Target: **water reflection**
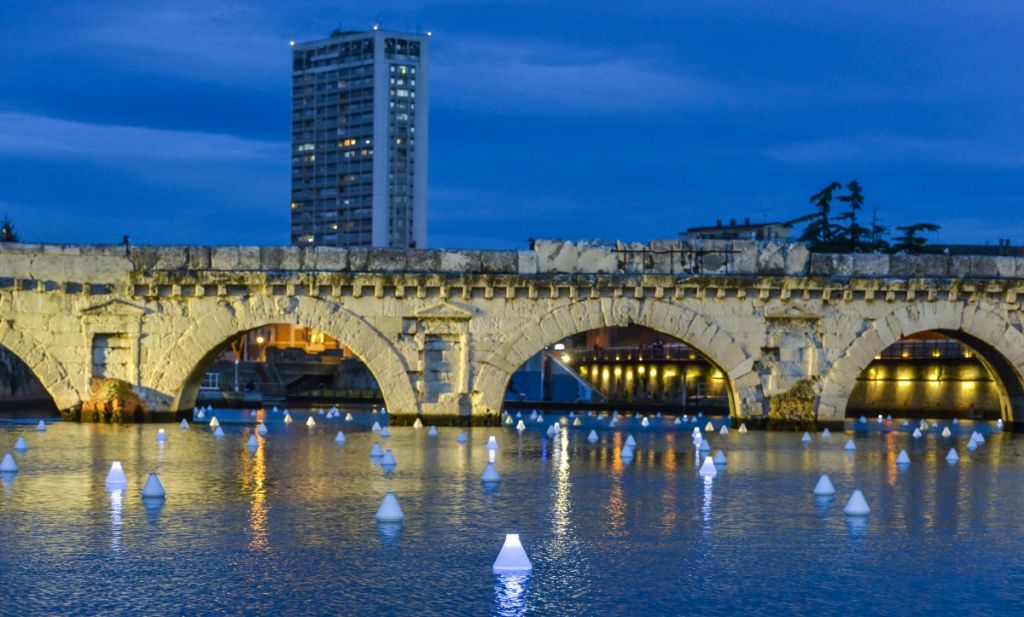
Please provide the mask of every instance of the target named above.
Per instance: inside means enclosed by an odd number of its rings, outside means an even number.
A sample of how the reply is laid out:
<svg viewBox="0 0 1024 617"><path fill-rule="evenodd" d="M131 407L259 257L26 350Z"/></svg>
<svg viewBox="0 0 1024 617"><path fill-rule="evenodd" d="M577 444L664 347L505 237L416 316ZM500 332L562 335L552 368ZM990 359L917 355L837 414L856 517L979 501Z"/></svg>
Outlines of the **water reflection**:
<svg viewBox="0 0 1024 617"><path fill-rule="evenodd" d="M702 516L705 532L710 532L711 528L712 501L713 477L709 476L704 476L703 479L704 484L703 495Z"/></svg>
<svg viewBox="0 0 1024 617"><path fill-rule="evenodd" d="M495 585L494 589L496 614L503 616L519 616L525 614L527 607L527 593L530 574L503 574L495 576Z"/></svg>
<svg viewBox="0 0 1024 617"><path fill-rule="evenodd" d="M266 439L254 431L258 445L255 451L249 456L243 456L245 469L242 485L244 490L251 494L251 498L248 518L251 536L249 548L256 550L269 548L269 539L268 524L269 508L267 504L266 478L267 474L266 463Z"/></svg>
<svg viewBox="0 0 1024 617"><path fill-rule="evenodd" d="M112 531L111 538L111 547L114 552L120 552L121 546L122 524L123 494L125 489L117 488L109 492Z"/></svg>
<svg viewBox="0 0 1024 617"><path fill-rule="evenodd" d="M5 490L9 492L13 490L13 485L15 480L17 476L17 472L0 472L0 480L3 483Z"/></svg>
<svg viewBox="0 0 1024 617"><path fill-rule="evenodd" d="M378 522L376 526L378 531L381 546L390 549L396 548L401 537L403 529L403 524L399 522L393 523Z"/></svg>

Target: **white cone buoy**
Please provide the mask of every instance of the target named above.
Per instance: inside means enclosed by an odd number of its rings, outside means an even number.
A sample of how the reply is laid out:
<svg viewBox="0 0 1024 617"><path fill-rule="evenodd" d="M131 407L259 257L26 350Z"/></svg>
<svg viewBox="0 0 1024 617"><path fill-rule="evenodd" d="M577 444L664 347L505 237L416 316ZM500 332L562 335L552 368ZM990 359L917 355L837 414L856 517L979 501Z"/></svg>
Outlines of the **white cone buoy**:
<svg viewBox="0 0 1024 617"><path fill-rule="evenodd" d="M495 466L493 462L489 462L486 467L481 477L481 482L486 483L494 483L500 481L500 476L496 470Z"/></svg>
<svg viewBox="0 0 1024 617"><path fill-rule="evenodd" d="M944 427L941 434L944 438L948 438L951 436L951 432L949 428L950 427Z"/></svg>
<svg viewBox="0 0 1024 617"><path fill-rule="evenodd" d="M283 420L283 422L287 423L291 423L293 422L293 418L292 417L288 411L286 411Z"/></svg>
<svg viewBox="0 0 1024 617"><path fill-rule="evenodd" d="M649 420L645 417L641 420L641 426L644 427L648 427L651 425L650 424Z"/></svg>
<svg viewBox="0 0 1024 617"><path fill-rule="evenodd" d="M45 432L47 429L45 422L43 420L39 420L38 424L37 425L37 431L40 432Z"/></svg>
<svg viewBox="0 0 1024 617"><path fill-rule="evenodd" d="M822 438L825 439L830 439L831 435L831 434L828 428L826 427L822 432Z"/></svg>
<svg viewBox="0 0 1024 617"><path fill-rule="evenodd" d="M251 449L255 449L258 448L259 444L255 434L252 434L247 441L246 446Z"/></svg>
<svg viewBox="0 0 1024 617"><path fill-rule="evenodd" d="M921 438L923 434L922 433L920 429L921 428L915 428L912 434L913 437L917 439L917 438Z"/></svg>
<svg viewBox="0 0 1024 617"><path fill-rule="evenodd" d="M317 411L317 415L324 415L324 411L322 409L318 409Z"/></svg>
<svg viewBox="0 0 1024 617"><path fill-rule="evenodd" d="M717 469L714 464L713 460L711 456L706 456L704 461L699 470L699 475L703 477L715 477L718 473Z"/></svg>
<svg viewBox="0 0 1024 617"><path fill-rule="evenodd" d="M376 513L375 517L378 522L387 523L395 523L404 521L404 513L401 508L394 493L392 492L387 492L384 497Z"/></svg>
<svg viewBox="0 0 1024 617"><path fill-rule="evenodd" d="M434 437L438 436L438 431L436 427L437 426L432 426L428 429L427 434L429 436Z"/></svg>
<svg viewBox="0 0 1024 617"><path fill-rule="evenodd" d="M161 427L156 434L156 442L163 443L167 441L167 436L165 430Z"/></svg>
<svg viewBox="0 0 1024 617"><path fill-rule="evenodd" d="M678 417L674 420L673 424L677 426L682 424L682 419Z"/></svg>
<svg viewBox="0 0 1024 617"><path fill-rule="evenodd" d="M499 447L495 436L491 435L486 445L486 449L489 451L498 451Z"/></svg>
<svg viewBox="0 0 1024 617"><path fill-rule="evenodd" d="M209 423L209 426L211 429L220 426L220 423L216 416L212 416Z"/></svg>
<svg viewBox="0 0 1024 617"><path fill-rule="evenodd" d="M108 487L124 487L127 483L127 478L119 461L112 462L112 464L105 481Z"/></svg>
<svg viewBox="0 0 1024 617"><path fill-rule="evenodd" d="M371 448L369 456L373 458L378 458L383 456L383 450L379 442L375 442Z"/></svg>
<svg viewBox="0 0 1024 617"><path fill-rule="evenodd" d="M15 451L24 452L28 450L28 445L24 437L25 436L19 436L14 446Z"/></svg>
<svg viewBox="0 0 1024 617"><path fill-rule="evenodd" d="M704 428L704 430L708 432L712 432L714 431L714 427L712 421L708 421Z"/></svg>
<svg viewBox="0 0 1024 617"><path fill-rule="evenodd" d="M632 446L626 445L621 449L620 455L620 459L625 462L632 460L634 456L634 450Z"/></svg>
<svg viewBox="0 0 1024 617"><path fill-rule="evenodd" d="M920 425L919 425L922 431L928 430L929 426L929 425L925 420L921 420Z"/></svg>
<svg viewBox="0 0 1024 617"><path fill-rule="evenodd" d="M346 413L344 420L347 421L351 421L354 419L352 414L349 412L350 413Z"/></svg>
<svg viewBox="0 0 1024 617"><path fill-rule="evenodd" d="M460 443L466 443L468 440L466 433L464 431L460 431L457 437L457 442Z"/></svg>
<svg viewBox="0 0 1024 617"><path fill-rule="evenodd" d="M513 425L514 421L512 416L507 414L504 420L504 424L509 425Z"/></svg>
<svg viewBox="0 0 1024 617"><path fill-rule="evenodd" d="M526 426L523 420L519 420L516 426L516 430L521 433L526 430Z"/></svg>
<svg viewBox="0 0 1024 617"><path fill-rule="evenodd" d="M575 418L572 424L572 426L577 427L582 426L582 423L579 417Z"/></svg>
<svg viewBox="0 0 1024 617"><path fill-rule="evenodd" d="M343 432L339 430L336 435L334 442L335 444L342 445L346 443L346 438Z"/></svg>
<svg viewBox="0 0 1024 617"><path fill-rule="evenodd" d="M0 463L0 472L18 472L18 466L13 456L9 453L5 453L4 457Z"/></svg>
<svg viewBox="0 0 1024 617"><path fill-rule="evenodd" d="M612 418L609 423L609 427L613 429L616 425L617 427L617 420L616 418Z"/></svg>
<svg viewBox="0 0 1024 617"><path fill-rule="evenodd" d="M822 474L819 479L813 491L814 496L834 496L836 492L834 487L827 474Z"/></svg>
<svg viewBox="0 0 1024 617"><path fill-rule="evenodd" d="M279 410L277 406L275 406L272 408L272 412L275 413L279 413Z"/></svg>
<svg viewBox="0 0 1024 617"><path fill-rule="evenodd" d="M257 432L261 435L265 435L268 433L268 429L265 423L261 422L257 427Z"/></svg>
<svg viewBox="0 0 1024 617"><path fill-rule="evenodd" d="M951 448L945 458L947 462L951 463L957 463L960 458L955 448Z"/></svg>
<svg viewBox="0 0 1024 617"><path fill-rule="evenodd" d="M386 439L390 437L390 432L387 425L386 425L384 426L383 426L380 432L380 437L384 438Z"/></svg>
<svg viewBox="0 0 1024 617"><path fill-rule="evenodd" d="M383 455L380 462L384 466L394 466L398 463L395 458L391 449L387 449Z"/></svg>
<svg viewBox="0 0 1024 617"><path fill-rule="evenodd" d="M506 539L492 567L493 573L498 575L503 574L522 574L532 571L532 564L527 555L524 548L521 544L519 534L507 534Z"/></svg>
<svg viewBox="0 0 1024 617"><path fill-rule="evenodd" d="M198 413L195 413L195 418L200 420L205 419L205 413L203 410L199 410Z"/></svg>
<svg viewBox="0 0 1024 617"><path fill-rule="evenodd" d="M423 427L423 425L421 419L417 417L413 424L413 428L418 429Z"/></svg>
<svg viewBox="0 0 1024 617"><path fill-rule="evenodd" d="M382 428L379 422L375 421L371 428L371 431L376 433L380 433L382 429Z"/></svg>
<svg viewBox="0 0 1024 617"><path fill-rule="evenodd" d="M190 428L190 426L187 420L188 419L182 419L181 423L179 425L181 429L186 430Z"/></svg>
<svg viewBox="0 0 1024 617"><path fill-rule="evenodd" d="M587 438L590 443L596 443L599 439L598 435L595 430L591 430Z"/></svg>
<svg viewBox="0 0 1024 617"><path fill-rule="evenodd" d="M862 416L860 416L857 422L863 424L867 422L866 417Z"/></svg>
<svg viewBox="0 0 1024 617"><path fill-rule="evenodd" d="M966 445L966 447L969 451L973 452L974 451L978 448L978 444L976 440L972 439L970 439Z"/></svg>
<svg viewBox="0 0 1024 617"><path fill-rule="evenodd" d="M723 450L719 449L714 456L713 461L716 466L722 466L727 465L728 461L726 456Z"/></svg>
<svg viewBox="0 0 1024 617"><path fill-rule="evenodd" d="M958 425L959 423L958 418L953 418L952 422L950 423L953 425Z"/></svg>
<svg viewBox="0 0 1024 617"><path fill-rule="evenodd" d="M633 436L632 435L628 435L626 441L625 440L625 445L630 447L634 447L636 446L636 442Z"/></svg>
<svg viewBox="0 0 1024 617"><path fill-rule="evenodd" d="M805 432L800 440L804 443L810 443L812 440L810 434L809 436L809 432Z"/></svg>
<svg viewBox="0 0 1024 617"><path fill-rule="evenodd" d="M315 421L313 416L309 416L305 424L306 424L307 427L313 427L316 425L316 421Z"/></svg>
<svg viewBox="0 0 1024 617"><path fill-rule="evenodd" d="M537 418L536 419L538 424L542 424L544 423L544 419L543 414L538 414Z"/></svg>
<svg viewBox="0 0 1024 617"><path fill-rule="evenodd" d="M1002 419L998 419L996 423L997 428L1002 429L1004 426L1004 422Z"/></svg>
<svg viewBox="0 0 1024 617"><path fill-rule="evenodd" d="M215 429L213 434L215 438L220 438L224 437L224 432L221 427L220 428L219 426Z"/></svg>
<svg viewBox="0 0 1024 617"><path fill-rule="evenodd" d="M856 450L856 446L853 440L849 438L844 447L845 451L854 451Z"/></svg>
<svg viewBox="0 0 1024 617"><path fill-rule="evenodd" d="M980 445L985 443L987 441L986 440L983 435L979 432L977 432L975 438L974 438L976 442Z"/></svg>
<svg viewBox="0 0 1024 617"><path fill-rule="evenodd" d="M727 435L729 434L729 430L727 426L723 425L719 431L720 436L721 435Z"/></svg>
<svg viewBox="0 0 1024 617"><path fill-rule="evenodd" d="M166 492L158 476L155 472L150 472L142 490L142 498L165 498Z"/></svg>
<svg viewBox="0 0 1024 617"><path fill-rule="evenodd" d="M896 464L903 465L910 465L911 461L905 449L901 449L901 450L896 460Z"/></svg>
<svg viewBox="0 0 1024 617"><path fill-rule="evenodd" d="M710 452L711 448L709 442L706 440L702 440L698 447L699 451L704 452Z"/></svg>
<svg viewBox="0 0 1024 617"><path fill-rule="evenodd" d="M877 423L881 424L882 422L883 424L883 418L882 414L879 414L877 417Z"/></svg>
<svg viewBox="0 0 1024 617"><path fill-rule="evenodd" d="M845 516L858 517L866 516L870 513L870 509L860 489L854 490L844 509Z"/></svg>
<svg viewBox="0 0 1024 617"><path fill-rule="evenodd" d="M742 434L748 432L748 430L745 424L746 423L741 423L740 427L737 431Z"/></svg>

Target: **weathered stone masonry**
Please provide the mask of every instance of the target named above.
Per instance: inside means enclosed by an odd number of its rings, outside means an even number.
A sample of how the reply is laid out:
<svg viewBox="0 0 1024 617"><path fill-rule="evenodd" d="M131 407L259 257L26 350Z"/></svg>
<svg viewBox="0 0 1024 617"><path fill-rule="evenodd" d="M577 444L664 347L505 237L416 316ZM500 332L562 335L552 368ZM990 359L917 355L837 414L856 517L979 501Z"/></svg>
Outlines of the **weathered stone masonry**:
<svg viewBox="0 0 1024 617"><path fill-rule="evenodd" d="M0 343L29 364L62 409L73 409L86 398L92 376L114 377L131 383L152 410L191 409L205 363L235 334L269 323L290 322L321 329L351 348L377 377L389 409L396 414L493 414L499 411L510 374L531 355L566 336L597 327L639 324L685 341L704 353L727 376L732 413L744 417L764 416L768 397L809 376L817 379L820 421L841 420L857 376L881 350L903 336L924 330L941 330L974 346L1002 382L1003 416L1009 420L1024 407L1024 339L1019 298L1024 292L1024 259L985 256L811 255L803 245L733 241L601 245L539 240L530 252L222 247L124 247L0 244Z"/></svg>

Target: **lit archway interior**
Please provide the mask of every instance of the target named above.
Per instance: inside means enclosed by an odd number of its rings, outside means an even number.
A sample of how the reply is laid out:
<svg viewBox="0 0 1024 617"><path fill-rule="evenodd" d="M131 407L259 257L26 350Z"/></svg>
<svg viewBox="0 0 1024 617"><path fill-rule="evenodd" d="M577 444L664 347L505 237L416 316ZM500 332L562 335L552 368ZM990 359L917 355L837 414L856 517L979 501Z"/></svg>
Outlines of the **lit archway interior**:
<svg viewBox="0 0 1024 617"><path fill-rule="evenodd" d="M505 407L531 406L540 403L550 406L609 408L628 409L632 406L648 408L663 408L669 412L729 413L729 384L724 372L698 350L678 339L641 326L600 328L577 334L549 346L534 355L513 374L506 389Z"/></svg>
<svg viewBox="0 0 1024 617"><path fill-rule="evenodd" d="M282 323L266 325L235 335L208 353L191 373L181 397L181 408L197 405L240 407L268 407L273 405L318 406L334 404L367 405L383 404L383 397L378 382L367 366L339 341L322 331L299 325Z"/></svg>
<svg viewBox="0 0 1024 617"><path fill-rule="evenodd" d="M1009 362L998 352L985 343L961 332L939 330L920 332L898 341L876 356L858 378L847 405L847 417L870 416L881 414L912 418L969 418L989 420L1012 416L1013 409L1019 409L1024 399L1020 378Z"/></svg>
<svg viewBox="0 0 1024 617"><path fill-rule="evenodd" d="M17 355L0 345L0 417L52 417L59 416L57 405L42 383L27 365Z"/></svg>

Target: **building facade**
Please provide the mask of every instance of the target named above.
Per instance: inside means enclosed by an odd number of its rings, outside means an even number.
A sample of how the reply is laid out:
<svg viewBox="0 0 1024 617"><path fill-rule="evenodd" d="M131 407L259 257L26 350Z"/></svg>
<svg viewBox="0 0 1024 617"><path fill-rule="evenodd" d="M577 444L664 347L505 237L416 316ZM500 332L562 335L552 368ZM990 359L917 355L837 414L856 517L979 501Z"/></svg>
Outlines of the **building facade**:
<svg viewBox="0 0 1024 617"><path fill-rule="evenodd" d="M427 243L428 101L429 35L389 33L376 28L368 32L334 32L329 38L293 45L292 181L291 200L291 243L302 246L325 246L423 248Z"/></svg>

